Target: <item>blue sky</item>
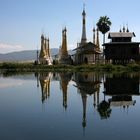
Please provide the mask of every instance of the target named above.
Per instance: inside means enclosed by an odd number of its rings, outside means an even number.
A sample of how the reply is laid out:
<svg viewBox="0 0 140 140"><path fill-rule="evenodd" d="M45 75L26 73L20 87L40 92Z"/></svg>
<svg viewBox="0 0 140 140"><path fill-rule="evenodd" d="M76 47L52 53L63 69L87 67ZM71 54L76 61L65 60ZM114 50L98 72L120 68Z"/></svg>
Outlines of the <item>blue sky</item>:
<svg viewBox="0 0 140 140"><path fill-rule="evenodd" d="M130 31L135 32L136 38L132 41L140 41L140 27L139 29L140 21L139 15L140 11L140 1L138 0L95 0L0 0L0 53L4 53L13 51L26 50L32 50L40 47L40 36L42 32L48 37L50 38L50 42L51 48L58 48L61 44L62 28L67 27L68 33L67 31L68 41L68 49L72 49L76 47L77 42L79 42L81 38L82 20L81 14L83 9L83 3L86 2L86 11L87 15L86 19L87 35L87 39L92 42L92 30L100 16L107 15L112 22L111 31L118 31L121 26L128 24ZM100 39L102 42L102 35L100 35Z"/></svg>

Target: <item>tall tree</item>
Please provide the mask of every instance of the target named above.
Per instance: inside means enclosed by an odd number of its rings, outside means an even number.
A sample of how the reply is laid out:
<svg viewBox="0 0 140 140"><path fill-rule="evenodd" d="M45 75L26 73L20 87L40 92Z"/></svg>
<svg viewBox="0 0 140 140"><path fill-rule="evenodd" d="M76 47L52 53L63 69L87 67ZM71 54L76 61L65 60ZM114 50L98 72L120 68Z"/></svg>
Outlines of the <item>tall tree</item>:
<svg viewBox="0 0 140 140"><path fill-rule="evenodd" d="M109 17L105 16L101 16L98 21L96 25L97 25L97 27L99 30L103 35L103 45L105 42L105 35L110 29L111 24L112 24ZM103 50L104 51L104 47ZM103 53L104 53L105 52L103 52Z"/></svg>

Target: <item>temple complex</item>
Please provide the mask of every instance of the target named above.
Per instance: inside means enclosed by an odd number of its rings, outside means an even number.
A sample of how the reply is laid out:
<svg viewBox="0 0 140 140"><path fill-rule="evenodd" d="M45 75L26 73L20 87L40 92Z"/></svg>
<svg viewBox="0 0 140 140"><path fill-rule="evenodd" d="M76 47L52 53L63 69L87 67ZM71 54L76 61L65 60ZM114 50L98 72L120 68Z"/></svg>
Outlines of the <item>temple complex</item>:
<svg viewBox="0 0 140 140"><path fill-rule="evenodd" d="M139 46L140 42L132 42L132 38L136 36L134 32L129 32L129 29L124 27L118 32L110 32L108 36L108 38L112 40L111 41L107 43L103 44L104 48L104 55L100 48L99 29L97 28L93 28L93 40L91 41L87 41L86 28L86 15L85 6L84 6L82 14L82 32L81 39L79 43L77 43L77 47L73 50L74 52L72 55L68 54L67 39L67 31L66 26L62 31L62 43L59 49L59 53L55 55L54 59L53 64L76 64L74 65L83 64L93 64L105 62L107 63L118 64L125 64L133 62L139 62L140 60L140 51ZM52 60L51 60L49 44L49 39L45 38L43 34L42 33L41 40L41 50L39 56L39 63L42 64L52 65ZM37 59L38 57L38 51L37 53ZM38 64L38 59L37 62Z"/></svg>
<svg viewBox="0 0 140 140"><path fill-rule="evenodd" d="M39 56L39 63L42 64L52 65L50 51L49 43L49 39L45 38L43 34L41 36L41 48Z"/></svg>

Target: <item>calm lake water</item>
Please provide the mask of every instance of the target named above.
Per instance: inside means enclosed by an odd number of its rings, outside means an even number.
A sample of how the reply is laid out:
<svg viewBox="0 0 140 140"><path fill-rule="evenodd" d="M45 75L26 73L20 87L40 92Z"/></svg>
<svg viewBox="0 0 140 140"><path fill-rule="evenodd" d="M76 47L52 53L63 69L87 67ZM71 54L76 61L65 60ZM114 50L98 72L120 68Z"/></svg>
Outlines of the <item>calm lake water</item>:
<svg viewBox="0 0 140 140"><path fill-rule="evenodd" d="M85 73L71 73L65 72L63 73L31 73L14 75L5 73L0 75L0 140L93 140L91 139L100 140L139 140L140 138L140 74L121 74L117 75L109 74L100 74L89 72Z"/></svg>

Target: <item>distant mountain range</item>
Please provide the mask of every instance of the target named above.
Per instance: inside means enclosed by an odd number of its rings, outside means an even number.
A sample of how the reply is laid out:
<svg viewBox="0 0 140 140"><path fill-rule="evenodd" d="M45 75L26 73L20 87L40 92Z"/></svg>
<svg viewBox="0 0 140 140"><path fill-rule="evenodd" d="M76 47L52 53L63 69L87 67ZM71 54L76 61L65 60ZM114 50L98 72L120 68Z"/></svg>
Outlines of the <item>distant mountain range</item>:
<svg viewBox="0 0 140 140"><path fill-rule="evenodd" d="M24 50L26 51L13 52L5 54L0 54L0 62L14 62L17 61L15 62L22 61L35 61L37 56L36 50ZM58 54L59 50L58 48L53 48L50 50L51 54L52 57ZM72 51L72 50L70 50L69 52L71 55Z"/></svg>

